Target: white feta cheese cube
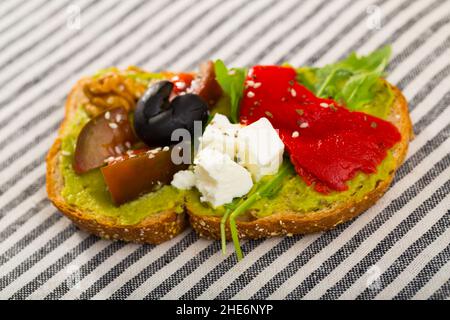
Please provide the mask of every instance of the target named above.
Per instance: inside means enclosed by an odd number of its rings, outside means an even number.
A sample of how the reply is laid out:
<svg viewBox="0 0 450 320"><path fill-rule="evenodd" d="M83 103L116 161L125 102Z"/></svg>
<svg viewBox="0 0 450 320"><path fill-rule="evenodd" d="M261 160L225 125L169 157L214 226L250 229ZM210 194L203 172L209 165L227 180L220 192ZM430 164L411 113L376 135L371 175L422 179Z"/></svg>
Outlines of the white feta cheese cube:
<svg viewBox="0 0 450 320"><path fill-rule="evenodd" d="M195 176L193 171L187 170L183 170L178 172L174 175L172 180L171 185L178 189L184 190L188 190L194 187L195 185Z"/></svg>
<svg viewBox="0 0 450 320"><path fill-rule="evenodd" d="M220 114L216 114L204 131L203 135L200 139L199 151L206 148L211 148L228 155L233 160L235 159L236 151L236 139L237 133L241 126L238 124L231 124L226 116Z"/></svg>
<svg viewBox="0 0 450 320"><path fill-rule="evenodd" d="M263 176L275 174L278 170L283 160L284 145L277 132L273 127L267 118L262 118L257 121L239 130L237 141L237 151L238 163L248 169L251 173L254 180L259 181Z"/></svg>
<svg viewBox="0 0 450 320"><path fill-rule="evenodd" d="M247 194L253 186L253 182L250 173L244 168L235 162L226 154L224 154L212 148L201 149L194 162L196 166L194 170L196 182L196 186L202 195L200 200L204 202L208 202L214 207L232 202L233 198L241 197Z"/></svg>

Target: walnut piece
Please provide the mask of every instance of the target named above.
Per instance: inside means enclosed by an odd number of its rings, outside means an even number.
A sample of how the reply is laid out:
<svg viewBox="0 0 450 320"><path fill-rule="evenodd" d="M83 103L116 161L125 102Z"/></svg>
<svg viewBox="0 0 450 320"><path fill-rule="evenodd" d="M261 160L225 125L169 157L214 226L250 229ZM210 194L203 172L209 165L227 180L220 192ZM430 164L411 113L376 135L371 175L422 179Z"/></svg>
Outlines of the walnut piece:
<svg viewBox="0 0 450 320"><path fill-rule="evenodd" d="M135 67L131 67L122 72L115 68L110 69L105 73L96 77L91 78L84 86L83 90L90 102L85 107L87 113L92 117L93 117L111 108L122 107L128 111L134 110L137 101L144 93L147 87L147 85L132 78L129 75L134 73L143 72Z"/></svg>

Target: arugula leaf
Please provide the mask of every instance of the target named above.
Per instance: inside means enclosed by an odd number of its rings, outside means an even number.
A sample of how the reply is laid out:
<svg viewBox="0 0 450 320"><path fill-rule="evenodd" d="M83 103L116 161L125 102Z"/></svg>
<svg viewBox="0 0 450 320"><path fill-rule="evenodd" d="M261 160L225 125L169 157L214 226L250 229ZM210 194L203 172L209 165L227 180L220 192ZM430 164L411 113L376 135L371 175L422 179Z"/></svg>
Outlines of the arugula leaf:
<svg viewBox="0 0 450 320"><path fill-rule="evenodd" d="M379 78L379 75L375 73L368 73L366 74L359 74L351 77L343 87L340 95L345 102L350 106L357 109L361 106L371 101L371 88L376 82Z"/></svg>
<svg viewBox="0 0 450 320"><path fill-rule="evenodd" d="M231 109L230 116L232 123L237 123L239 118L239 104L242 97L243 96L245 79L247 74L247 69L243 68L234 68L228 69L222 60L216 60L214 64L215 69L216 79L224 92L224 93L230 97Z"/></svg>
<svg viewBox="0 0 450 320"><path fill-rule="evenodd" d="M331 64L321 68L309 68L305 67L297 69L297 80L315 93L318 97L331 97L346 104L349 109L356 110L360 109L374 98L374 92L373 87L377 82L379 78L383 76L391 55L391 46L386 46L366 56L359 57L354 53L350 54L347 58L334 64Z"/></svg>
<svg viewBox="0 0 450 320"><path fill-rule="evenodd" d="M226 207L226 211L221 221L221 230L222 250L225 254L226 250L225 248L226 244L225 225L229 216L230 230L238 260L242 260L243 256L242 251L240 246L238 232L236 222L236 218L247 211L255 202L264 197L272 197L280 189L285 177L293 173L293 169L292 164L286 160L280 167L278 172L268 180L263 180L256 184L246 197L241 198L234 201Z"/></svg>
<svg viewBox="0 0 450 320"><path fill-rule="evenodd" d="M223 216L222 217L220 224L221 240L221 245L223 254L226 254L226 223L229 217L232 212L237 206L242 199L243 198L235 198L232 203L224 205L224 206L226 210Z"/></svg>

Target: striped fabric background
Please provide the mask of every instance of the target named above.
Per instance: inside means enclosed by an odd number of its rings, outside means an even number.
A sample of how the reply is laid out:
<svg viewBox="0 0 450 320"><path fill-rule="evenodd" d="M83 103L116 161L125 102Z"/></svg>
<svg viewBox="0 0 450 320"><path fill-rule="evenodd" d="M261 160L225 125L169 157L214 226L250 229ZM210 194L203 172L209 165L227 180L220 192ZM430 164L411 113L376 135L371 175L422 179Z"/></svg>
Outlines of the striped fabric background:
<svg viewBox="0 0 450 320"><path fill-rule="evenodd" d="M154 0L52 0L1 0L0 5L0 299L248 299L450 299L450 0L357 0ZM341 58L353 50L365 53L391 42L394 52L388 79L401 88L408 99L416 137L411 144L406 163L401 167L391 188L379 202L362 216L327 233L243 243L246 258L237 265L234 255L222 256L218 243L200 239L190 230L159 246L126 244L104 241L78 230L48 202L45 190L45 155L56 135L57 128L63 116L63 104L68 92L77 79L111 65L126 66L132 64L151 70L189 70L205 59L220 58L234 66L289 62L294 65L310 64L321 65Z"/></svg>

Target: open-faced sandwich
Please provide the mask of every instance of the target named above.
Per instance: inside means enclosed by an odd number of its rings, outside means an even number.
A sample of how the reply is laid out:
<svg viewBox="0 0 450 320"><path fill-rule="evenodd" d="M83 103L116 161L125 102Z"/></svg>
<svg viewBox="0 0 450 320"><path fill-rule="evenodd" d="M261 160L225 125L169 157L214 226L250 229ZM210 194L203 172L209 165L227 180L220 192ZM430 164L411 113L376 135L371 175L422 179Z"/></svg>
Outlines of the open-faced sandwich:
<svg viewBox="0 0 450 320"><path fill-rule="evenodd" d="M67 98L65 118L47 158L47 187L49 198L60 210L80 227L104 238L147 243L159 243L175 236L187 226L187 220L202 237L234 241L238 256L242 257L238 240L316 232L329 229L356 216L374 204L388 188L397 169L404 159L412 133L406 100L398 89L383 79L391 50L385 47L363 58L353 54L344 60L321 68L261 65L245 68L227 68L221 60L202 64L198 73L150 73L134 67L123 70L111 68L79 81Z"/></svg>

